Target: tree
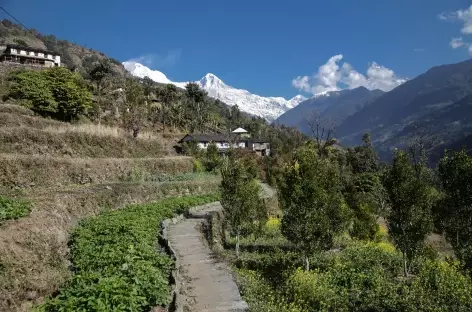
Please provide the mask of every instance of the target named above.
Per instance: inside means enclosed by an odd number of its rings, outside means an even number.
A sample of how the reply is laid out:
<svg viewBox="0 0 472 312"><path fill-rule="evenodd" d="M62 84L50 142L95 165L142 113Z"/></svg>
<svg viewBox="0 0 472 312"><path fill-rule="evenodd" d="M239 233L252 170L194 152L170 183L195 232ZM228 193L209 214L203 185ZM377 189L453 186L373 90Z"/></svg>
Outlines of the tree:
<svg viewBox="0 0 472 312"><path fill-rule="evenodd" d="M163 130L165 131L166 124L170 116L169 116L171 112L171 107L175 102L178 96L177 86L168 83L162 91L163 102L164 104L161 108L161 121L163 125Z"/></svg>
<svg viewBox="0 0 472 312"><path fill-rule="evenodd" d="M351 174L344 175L348 177L345 181L345 191L346 199L349 205L353 210L355 216L353 226L351 230L351 235L360 239L372 239L378 230L377 220L381 212L385 206L385 192L379 176L379 166L377 156L370 139L370 136L367 132L363 137L363 145L348 149L346 159L351 169Z"/></svg>
<svg viewBox="0 0 472 312"><path fill-rule="evenodd" d="M204 165L206 169L206 171L214 173L216 173L221 161L218 148L214 142L211 142L207 147L204 159Z"/></svg>
<svg viewBox="0 0 472 312"><path fill-rule="evenodd" d="M61 120L68 121L73 121L92 107L92 97L82 76L78 73L72 72L66 68L62 67L53 67L39 72L27 70L13 73L11 78L13 85L9 96L18 99L25 101L27 106L31 107L38 114L54 117Z"/></svg>
<svg viewBox="0 0 472 312"><path fill-rule="evenodd" d="M279 201L283 214L281 225L282 234L297 247L303 255L306 270L309 271L309 257L312 253L328 250L333 247L335 237L347 229L350 212L341 192L342 188L340 177L339 168L336 163L321 156L313 146L306 146L297 151L291 166L286 167L282 175L282 181L279 187Z"/></svg>
<svg viewBox="0 0 472 312"><path fill-rule="evenodd" d="M317 150L320 155L324 155L329 147L335 144L337 141L332 137L336 128L336 124L328 119L321 116L321 114L316 111L312 111L305 119L311 131L314 138Z"/></svg>
<svg viewBox="0 0 472 312"><path fill-rule="evenodd" d="M41 71L21 71L19 72L14 72L9 79L13 84L10 92L7 96L24 101L25 106L29 107L36 113L45 116L53 116L57 111L57 103L54 98L48 81Z"/></svg>
<svg viewBox="0 0 472 312"><path fill-rule="evenodd" d="M197 83L188 83L186 86L186 95L190 102L189 112L191 113L189 120L191 120L191 131L193 132L196 128L202 129L206 121L207 107L205 100L207 93L203 90L200 87Z"/></svg>
<svg viewBox="0 0 472 312"><path fill-rule="evenodd" d="M436 217L440 220L441 226L454 249L455 253L467 269L472 270L472 169L472 159L463 148L461 151L447 152L439 163L438 170L444 197L440 202Z"/></svg>
<svg viewBox="0 0 472 312"><path fill-rule="evenodd" d="M72 72L66 68L62 67L54 67L42 72L46 75L49 82L52 93L57 103L58 112L57 113L59 119L66 121L71 121L75 120L87 110L92 107L92 96L82 76L76 72Z"/></svg>
<svg viewBox="0 0 472 312"><path fill-rule="evenodd" d="M98 101L97 105L98 117L99 125L101 121L101 107L102 93L105 79L111 74L111 66L108 60L102 60L95 64L95 65L88 73L91 80L95 83L98 95Z"/></svg>
<svg viewBox="0 0 472 312"><path fill-rule="evenodd" d="M125 127L131 130L134 138L138 137L140 131L146 118L147 112L144 90L141 84L133 78L127 78L125 82L125 109L126 111L124 115Z"/></svg>
<svg viewBox="0 0 472 312"><path fill-rule="evenodd" d="M403 265L405 277L408 276L409 266L411 262L422 248L425 238L433 230L432 215L432 207L434 203L434 190L421 175L417 176L417 168L411 163L407 154L402 151L396 151L394 157L393 164L386 177L385 186L389 196L391 207L387 217L389 232L395 244L403 254Z"/></svg>
<svg viewBox="0 0 472 312"><path fill-rule="evenodd" d="M267 219L267 209L262 199L260 198L261 188L257 180L249 177L244 168L235 155L233 150L230 150L227 157L224 158L221 170L222 179L221 186L221 202L225 218L229 223L233 233L236 237L236 254L239 258L239 246L241 232L244 226L254 231L255 226L259 227L262 223L263 225Z"/></svg>

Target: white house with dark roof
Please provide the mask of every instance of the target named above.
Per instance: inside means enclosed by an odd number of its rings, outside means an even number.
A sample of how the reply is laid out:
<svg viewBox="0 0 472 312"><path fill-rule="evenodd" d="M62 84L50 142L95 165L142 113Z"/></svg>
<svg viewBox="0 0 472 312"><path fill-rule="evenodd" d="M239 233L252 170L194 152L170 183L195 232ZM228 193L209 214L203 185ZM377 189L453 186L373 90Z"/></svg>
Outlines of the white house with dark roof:
<svg viewBox="0 0 472 312"><path fill-rule="evenodd" d="M251 138L248 132L242 128L238 128L227 134L188 134L182 138L179 142L181 144L193 142L196 142L197 146L202 149L206 149L210 143L214 143L218 148L221 154L223 154L232 147L251 151L260 156L270 155L270 144L268 140Z"/></svg>
<svg viewBox="0 0 472 312"><path fill-rule="evenodd" d="M32 65L48 67L61 66L61 56L58 54L47 50L39 49L17 45L0 46L2 53L0 56L0 62L5 62L28 65Z"/></svg>

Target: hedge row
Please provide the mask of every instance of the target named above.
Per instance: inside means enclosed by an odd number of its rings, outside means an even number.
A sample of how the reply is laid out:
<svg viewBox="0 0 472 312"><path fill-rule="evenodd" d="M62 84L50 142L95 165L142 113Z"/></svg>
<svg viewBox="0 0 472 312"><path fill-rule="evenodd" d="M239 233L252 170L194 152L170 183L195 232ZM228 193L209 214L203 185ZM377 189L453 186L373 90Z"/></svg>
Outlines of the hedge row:
<svg viewBox="0 0 472 312"><path fill-rule="evenodd" d="M70 246L71 258L74 268L74 274L71 281L66 285L55 298L51 298L39 307L39 311L148 311L155 306L163 306L170 303L171 286L169 284L169 278L173 264L169 256L158 247L157 240L160 230L161 221L174 215L186 211L188 208L217 200L217 195L201 195L167 199L151 204L129 206L121 210L106 212L94 218L90 218L81 222L71 236Z"/></svg>

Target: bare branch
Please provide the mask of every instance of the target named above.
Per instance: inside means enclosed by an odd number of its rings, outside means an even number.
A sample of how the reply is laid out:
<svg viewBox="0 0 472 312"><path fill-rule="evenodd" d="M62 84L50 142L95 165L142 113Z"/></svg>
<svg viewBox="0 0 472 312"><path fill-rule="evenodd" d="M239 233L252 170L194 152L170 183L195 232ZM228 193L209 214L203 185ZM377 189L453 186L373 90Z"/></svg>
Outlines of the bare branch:
<svg viewBox="0 0 472 312"><path fill-rule="evenodd" d="M332 136L335 130L336 126L335 122L330 122L330 120L324 117L322 117L320 113L314 110L306 116L305 120L309 127L312 133L316 145L320 155L323 155L327 147L332 146Z"/></svg>

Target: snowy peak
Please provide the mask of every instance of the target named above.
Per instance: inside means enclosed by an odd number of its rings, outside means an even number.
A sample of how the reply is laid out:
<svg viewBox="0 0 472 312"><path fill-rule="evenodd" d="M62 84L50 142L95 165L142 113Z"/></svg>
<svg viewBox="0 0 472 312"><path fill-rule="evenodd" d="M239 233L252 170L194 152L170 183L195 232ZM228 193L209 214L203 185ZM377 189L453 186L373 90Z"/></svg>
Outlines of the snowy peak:
<svg viewBox="0 0 472 312"><path fill-rule="evenodd" d="M215 75L211 73L207 73L201 80L200 78L199 84L203 87L210 87L214 88L215 87L219 87L226 86L224 82Z"/></svg>
<svg viewBox="0 0 472 312"><path fill-rule="evenodd" d="M142 64L130 61L127 61L122 63L126 70L128 71L134 76L141 78L148 77L154 81L160 83L172 83L166 76L166 75L161 72L156 70L152 70Z"/></svg>
<svg viewBox="0 0 472 312"><path fill-rule="evenodd" d="M273 121L279 116L288 110L296 106L301 102L307 99L303 95L298 95L288 101L282 97L265 97L250 93L249 91L242 89L237 89L227 85L214 74L209 73L196 82L203 90L207 91L208 96L218 99L230 106L238 105L241 110L250 114L262 117L269 121ZM165 74L159 71L151 69L139 63L130 61L123 62L123 66L134 76L142 78L147 77L159 83L173 84L181 88L185 88L186 82L174 82L167 78Z"/></svg>
<svg viewBox="0 0 472 312"><path fill-rule="evenodd" d="M306 96L300 95L296 95L296 96L287 101L290 108L292 108L296 106L300 103L308 99L308 98L304 97Z"/></svg>

